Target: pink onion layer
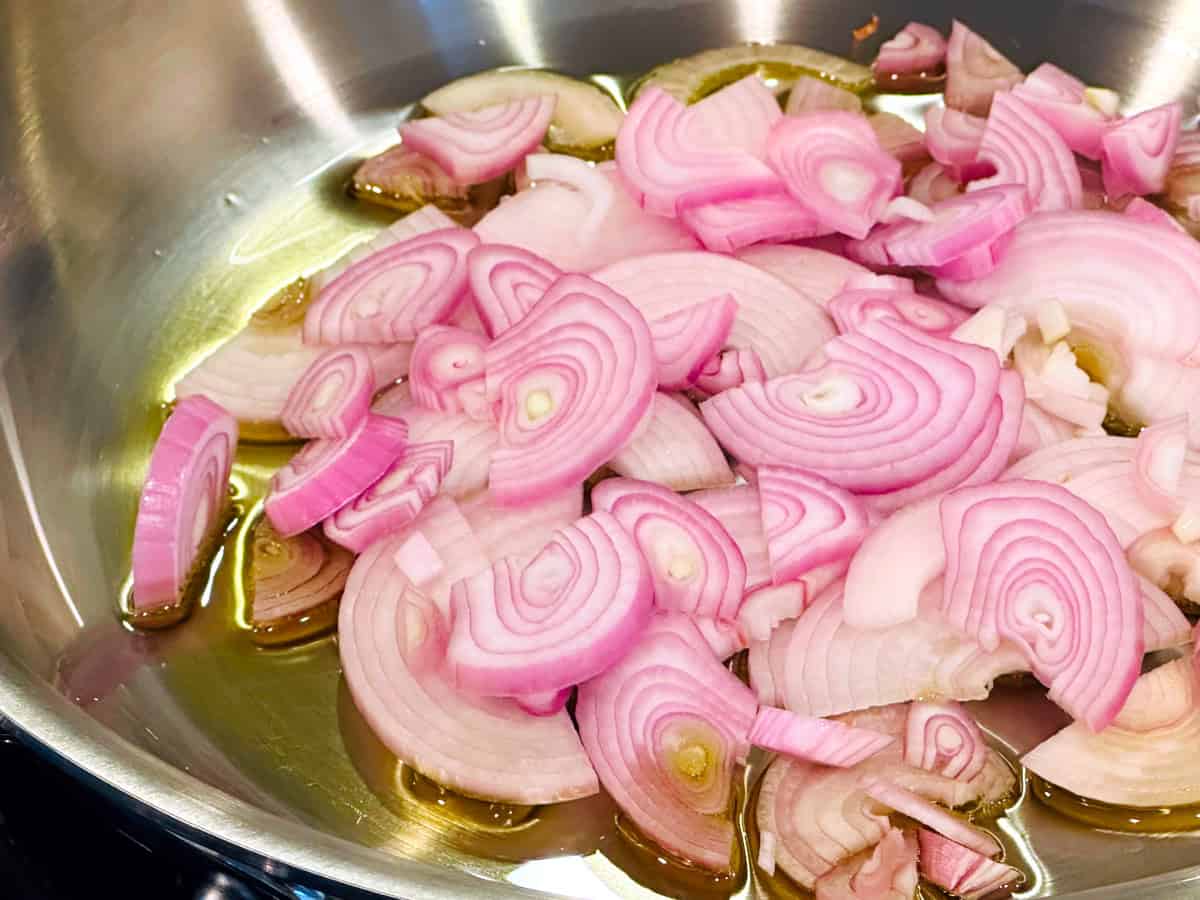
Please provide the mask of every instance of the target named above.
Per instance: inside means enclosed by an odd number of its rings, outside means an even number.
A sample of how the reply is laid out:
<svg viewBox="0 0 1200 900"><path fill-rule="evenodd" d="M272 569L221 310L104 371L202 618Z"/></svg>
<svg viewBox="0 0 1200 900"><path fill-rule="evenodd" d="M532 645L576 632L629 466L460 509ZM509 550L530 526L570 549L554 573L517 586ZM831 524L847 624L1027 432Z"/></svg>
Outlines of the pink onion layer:
<svg viewBox="0 0 1200 900"><path fill-rule="evenodd" d="M734 845L734 832L728 813L734 767L748 754L747 736L757 710L753 694L712 656L696 629L680 617L659 617L634 649L616 667L579 688L576 713L581 738L606 790L643 833L671 852L707 869L729 869Z"/></svg>
<svg viewBox="0 0 1200 900"><path fill-rule="evenodd" d="M485 337L454 327L437 325L424 328L414 344L410 362L409 383L412 399L421 407L451 413L465 413L475 418L489 418L489 411L484 396L484 352L489 342Z"/></svg>
<svg viewBox="0 0 1200 900"><path fill-rule="evenodd" d="M1080 208L1082 204L1082 186L1078 167L1070 149L1056 131L1043 121L1033 107L1014 94L1005 92L995 96L980 145L978 160L990 164L996 171L991 177L972 181L967 192L1003 185L1021 184L1027 187L1035 210L1046 211Z"/></svg>
<svg viewBox="0 0 1200 900"><path fill-rule="evenodd" d="M969 317L969 313L959 307L934 298L920 295L911 290L885 290L869 289L846 289L829 301L828 311L843 334L854 330L872 319L890 316L901 320L923 331L939 337L950 337L953 331Z"/></svg>
<svg viewBox="0 0 1200 900"><path fill-rule="evenodd" d="M906 788L874 778L865 781L864 788L870 798L930 828L983 855L990 857L998 855L1001 850L1000 845L992 835L969 825L963 820Z"/></svg>
<svg viewBox="0 0 1200 900"><path fill-rule="evenodd" d="M942 63L946 55L947 42L940 32L928 25L918 22L909 22L903 29L880 47L873 68L877 75L908 74L922 73L934 69Z"/></svg>
<svg viewBox="0 0 1200 900"><path fill-rule="evenodd" d="M477 184L507 172L541 143L555 111L557 99L554 95L541 95L489 106L473 111L406 121L400 127L401 138L409 147L434 161L459 184Z"/></svg>
<svg viewBox="0 0 1200 900"><path fill-rule="evenodd" d="M1105 132L1102 139L1102 171L1106 193L1113 198L1128 194L1140 195L1161 192L1179 139L1182 108L1181 103L1175 102L1149 110L1116 123Z"/></svg>
<svg viewBox="0 0 1200 900"><path fill-rule="evenodd" d="M387 468L377 481L350 503L338 510L324 522L324 533L333 541L357 553L361 553L375 541L404 527L414 520L437 493L452 464L454 445L449 440L427 443L409 443L396 461Z"/></svg>
<svg viewBox="0 0 1200 900"><path fill-rule="evenodd" d="M292 389L280 414L281 423L294 436L314 438L325 437L334 438L347 436L367 414L375 388L375 378L369 355L362 348L342 347L327 351L317 358Z"/></svg>
<svg viewBox="0 0 1200 900"><path fill-rule="evenodd" d="M714 435L737 459L755 466L777 464L807 469L855 493L881 494L912 486L933 477L956 461L983 427L997 395L1000 379L999 362L995 354L982 348L936 338L889 318L866 322L859 331L837 337L824 346L825 363L818 368L727 391L703 403L701 412Z"/></svg>
<svg viewBox="0 0 1200 900"><path fill-rule="evenodd" d="M810 210L823 227L859 238L865 237L873 224L879 220L888 201L901 189L901 164L881 148L874 131L861 115L838 110L784 118L772 130L767 146L767 158L794 198Z"/></svg>
<svg viewBox="0 0 1200 900"><path fill-rule="evenodd" d="M946 54L947 81L945 92L946 106L980 116L988 114L994 94L1008 90L1023 79L1020 70L983 38L956 19L953 23Z"/></svg>
<svg viewBox="0 0 1200 900"><path fill-rule="evenodd" d="M522 319L549 287L563 273L555 265L521 248L497 243L486 243L472 250L468 257L468 274L472 300L488 334L497 337Z"/></svg>
<svg viewBox="0 0 1200 900"><path fill-rule="evenodd" d="M941 774L951 778L973 779L984 767L987 757L987 748L978 725L959 703L949 702L913 702L909 707L904 742L905 762L912 766Z"/></svg>
<svg viewBox="0 0 1200 900"><path fill-rule="evenodd" d="M781 622L798 617L804 610L807 598L807 589L804 582L798 581L758 589L746 595L738 614L738 624L750 643L768 641L772 633Z"/></svg>
<svg viewBox="0 0 1200 900"><path fill-rule="evenodd" d="M696 139L687 108L658 87L651 86L639 91L617 135L616 160L622 176L647 211L666 216L672 216L689 207L766 192L778 186L778 180L765 164L726 135L716 143ZM696 128L695 132L707 132L709 128Z"/></svg>
<svg viewBox="0 0 1200 900"><path fill-rule="evenodd" d="M758 159L763 157L769 133L782 116L778 102L773 92L757 74L750 74L712 93L687 108L685 116L685 140L691 146L726 146L739 148Z"/></svg>
<svg viewBox="0 0 1200 900"><path fill-rule="evenodd" d="M916 895L919 878L917 866L918 844L914 832L892 828L883 837L868 857L848 860L818 878L814 887L815 900L909 900Z"/></svg>
<svg viewBox="0 0 1200 900"><path fill-rule="evenodd" d="M519 696L557 691L595 677L613 666L631 646L650 616L654 594L651 573L634 542L613 515L599 511L558 532L550 543L524 568L509 558L457 584L452 591L452 623L446 662L457 686L486 696Z"/></svg>
<svg viewBox="0 0 1200 900"><path fill-rule="evenodd" d="M409 385L404 383L394 387L379 397L373 405L373 412L404 419L409 425L409 438L412 443L450 442L453 446L453 458L451 467L442 481L441 491L449 496L459 498L468 496L487 487L489 463L499 440L495 422L474 419L464 414L448 414L430 410L416 404L411 399Z"/></svg>
<svg viewBox="0 0 1200 900"><path fill-rule="evenodd" d="M1188 420L1186 416L1181 416L1142 429L1136 441L1134 483L1139 495L1147 507L1164 516L1172 519L1181 512L1183 503L1180 497L1180 490L1188 444Z"/></svg>
<svg viewBox="0 0 1200 900"><path fill-rule="evenodd" d="M731 294L723 294L649 322L657 366L657 379L659 387L664 390L675 390L690 387L699 375L704 366L724 345L730 333L737 311L737 302Z"/></svg>
<svg viewBox="0 0 1200 900"><path fill-rule="evenodd" d="M760 269L723 254L700 252L673 252L635 256L593 272L593 277L628 299L650 322L691 306L703 298L728 293L738 302L738 311L729 338L730 348L755 351L768 376L795 370L805 363L836 330L814 299Z"/></svg>
<svg viewBox="0 0 1200 900"><path fill-rule="evenodd" d="M696 377L694 386L698 392L712 395L748 383L765 381L767 377L766 370L758 354L753 349L735 349L729 348L709 358Z"/></svg>
<svg viewBox="0 0 1200 900"><path fill-rule="evenodd" d="M495 505L485 491L460 504L463 514L491 561L496 562L508 557L516 558L523 564L531 559L551 541L555 533L571 525L583 515L583 486L577 486L550 497L542 502L515 509Z"/></svg>
<svg viewBox="0 0 1200 900"><path fill-rule="evenodd" d="M280 536L288 537L306 530L341 509L377 481L402 454L407 443L408 425L402 420L371 413L345 438L312 440L274 475L264 512Z"/></svg>
<svg viewBox="0 0 1200 900"><path fill-rule="evenodd" d="M776 585L797 579L816 567L846 559L856 551L870 529L866 508L854 495L821 477L801 469L763 465L757 469L757 483L773 580Z"/></svg>
<svg viewBox="0 0 1200 900"><path fill-rule="evenodd" d="M338 645L344 676L355 703L373 731L394 754L421 773L454 790L507 803L539 804L585 797L598 792L599 784L566 712L543 718L529 716L511 701L467 696L454 689L429 661L440 660L444 650L444 623L436 607L412 586L393 558L407 536L403 534L378 542L356 561L344 591L339 614Z"/></svg>
<svg viewBox="0 0 1200 900"><path fill-rule="evenodd" d="M490 492L499 502L511 505L532 502L580 482L615 454L630 438L654 398L656 368L650 331L640 313L618 293L584 276L568 274L555 283L524 319L486 348L485 363L488 401L498 404L500 442L490 464Z"/></svg>
<svg viewBox="0 0 1200 900"><path fill-rule="evenodd" d="M765 706L759 708L748 738L751 744L789 756L825 765L843 768L851 768L875 755L894 742L895 737L833 720L803 716L784 710Z"/></svg>
<svg viewBox="0 0 1200 900"><path fill-rule="evenodd" d="M852 243L848 249L858 258L873 265L884 266L891 265L937 267L951 263L973 251L989 248L1011 231L1031 210L1028 191L1020 185L1007 185L955 196L933 205L934 220L930 222L902 222L877 229L865 240Z"/></svg>
<svg viewBox="0 0 1200 900"><path fill-rule="evenodd" d="M897 741L853 769L839 769L781 756L771 763L761 784L756 815L759 830L776 834L775 859L782 870L803 887L811 888L818 878L842 862L870 848L883 839L894 826L863 789L863 781L874 777L898 785L926 799L953 808L975 801L998 802L1011 791L1015 780L1006 763L993 753L984 771L975 780L954 780L905 765ZM845 717L846 724L898 737L904 727L904 707L885 707Z"/></svg>
<svg viewBox="0 0 1200 900"><path fill-rule="evenodd" d="M790 630L783 625L772 634L769 646L759 653L757 667L752 653L751 678L757 689L761 683L771 683L777 700L793 711L804 715L827 716L929 696L975 701L987 697L996 676L1028 669L1022 652L1007 642L994 652L988 652L937 614L927 612L889 628L856 629L844 623L840 589L835 585L813 601Z"/></svg>
<svg viewBox="0 0 1200 900"><path fill-rule="evenodd" d="M139 612L180 603L199 559L197 554L214 536L227 502L227 487L238 436L237 423L229 413L202 395L181 399L176 405L156 441L138 505L132 551L133 605Z"/></svg>
<svg viewBox="0 0 1200 900"><path fill-rule="evenodd" d="M693 233L708 250L730 253L755 243L798 240L828 233L828 229L821 226L816 216L781 187L777 191L744 198L728 199L715 203L690 207L679 214L680 221Z"/></svg>
<svg viewBox="0 0 1200 900"><path fill-rule="evenodd" d="M1102 138L1109 127L1110 117L1087 100L1085 83L1050 63L1042 63L1020 84L1013 88L1012 94L1020 99L1061 136L1066 144L1072 151L1093 160L1100 158Z"/></svg>
<svg viewBox="0 0 1200 900"><path fill-rule="evenodd" d="M688 491L732 485L735 477L721 449L704 424L692 403L685 396L656 392L649 412L637 429L633 438L609 460L608 466L619 475L662 485L675 491Z"/></svg>
<svg viewBox="0 0 1200 900"><path fill-rule="evenodd" d="M867 269L844 257L824 250L794 245L758 245L742 249L737 254L737 258L778 278L793 289L823 307L827 306L829 299L841 292L848 278L857 274L870 274Z"/></svg>
<svg viewBox="0 0 1200 900"><path fill-rule="evenodd" d="M971 167L976 161L986 126L986 119L948 107L935 106L929 108L924 115L926 144L930 155L938 162L955 170Z"/></svg>
<svg viewBox="0 0 1200 900"><path fill-rule="evenodd" d="M946 167L938 163L929 163L910 179L907 189L908 196L930 207L959 193L959 186Z"/></svg>
<svg viewBox="0 0 1200 900"><path fill-rule="evenodd" d="M746 565L738 546L714 516L686 498L658 485L624 479L606 479L594 487L591 494L592 508L609 511L627 532L632 535L648 565L653 579L655 603L660 609L678 611L697 616L731 620L737 616L746 582Z"/></svg>
<svg viewBox="0 0 1200 900"><path fill-rule="evenodd" d="M746 565L746 590L750 591L766 585L771 581L766 539L762 524L761 507L757 489L751 485L741 485L727 488L718 488L695 492L687 498L706 510L719 521L738 546Z"/></svg>
<svg viewBox="0 0 1200 900"><path fill-rule="evenodd" d="M468 229L452 228L430 232L392 244L353 263L320 290L310 304L304 320L304 341L311 344L388 343L413 340L423 327L449 318L464 295L467 284L466 256L480 240Z"/></svg>
<svg viewBox="0 0 1200 900"><path fill-rule="evenodd" d="M1020 870L993 860L967 847L927 829L918 829L920 874L930 882L965 900L979 900L1009 892L1025 879Z"/></svg>
<svg viewBox="0 0 1200 900"><path fill-rule="evenodd" d="M986 650L996 650L1003 638L1024 650L1037 677L1050 688L1048 696L1095 731L1104 728L1120 710L1138 674L1144 647L1142 597L1118 541L1102 515L1061 486L1041 482L1015 480L954 490L940 502L947 561L943 607L950 622L978 639Z"/></svg>

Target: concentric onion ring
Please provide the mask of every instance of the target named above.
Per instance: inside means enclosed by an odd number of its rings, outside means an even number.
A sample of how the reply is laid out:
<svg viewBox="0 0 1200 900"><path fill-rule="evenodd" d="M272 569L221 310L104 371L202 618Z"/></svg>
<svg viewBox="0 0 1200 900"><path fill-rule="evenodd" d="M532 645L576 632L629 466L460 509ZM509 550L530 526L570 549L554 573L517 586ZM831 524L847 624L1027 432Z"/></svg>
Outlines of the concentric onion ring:
<svg viewBox="0 0 1200 900"><path fill-rule="evenodd" d="M594 487L591 494L593 508L609 511L634 538L649 567L653 579L655 604L661 609L727 620L736 619L746 585L746 564L734 540L714 516L688 499L660 486L626 479L606 479Z"/></svg>
<svg viewBox="0 0 1200 900"><path fill-rule="evenodd" d="M469 795L508 803L541 804L591 796L600 787L566 712L547 717L531 717L511 701L466 696L452 687L429 662L440 660L444 649L444 624L434 604L413 588L394 560L407 534L379 541L356 561L344 591L339 618L338 645L343 673L356 705L380 740L403 761L438 783Z"/></svg>
<svg viewBox="0 0 1200 900"><path fill-rule="evenodd" d="M941 515L947 558L943 607L949 622L978 639L985 650L996 650L1005 639L1025 651L1036 677L1049 687L1049 697L1096 732L1115 718L1138 677L1144 646L1144 619L1140 592L1117 539L1102 515L1063 487L1042 482L1014 480L953 490L941 500Z"/></svg>
<svg viewBox="0 0 1200 900"><path fill-rule="evenodd" d="M180 399L156 441L138 507L132 552L133 606L141 614L182 603L204 546L213 541L228 505L227 486L238 436L237 424L229 413L203 396Z"/></svg>
<svg viewBox="0 0 1200 900"><path fill-rule="evenodd" d="M424 408L450 413L464 413L474 418L490 418L484 395L484 351L488 344L486 337L459 328L435 325L424 328L414 344L409 373L409 386L413 401Z"/></svg>
<svg viewBox="0 0 1200 900"><path fill-rule="evenodd" d="M747 737L757 707L752 693L713 657L700 634L681 616L659 616L633 651L612 670L580 687L576 709L581 739L606 790L638 828L669 851L708 869L729 869L734 845L734 829L728 817L734 767L750 752Z"/></svg>
<svg viewBox="0 0 1200 900"><path fill-rule="evenodd" d="M972 779L983 769L987 758L987 746L976 722L957 702L913 702L909 707L904 739L904 759L909 765L954 778Z"/></svg>
<svg viewBox="0 0 1200 900"><path fill-rule="evenodd" d="M456 584L452 592L452 624L445 662L457 686L485 696L517 696L555 692L599 675L619 660L637 638L651 614L653 599L651 574L635 542L610 513L599 511L556 533L554 539L525 567L511 559L502 560L489 569Z"/></svg>
<svg viewBox="0 0 1200 900"><path fill-rule="evenodd" d="M924 482L952 464L982 429L999 390L1000 370L996 354L978 347L935 338L890 318L866 322L859 331L830 340L823 349L827 361L821 367L729 390L703 403L700 410L717 440L738 459L751 465L786 465L807 469L855 493L882 494Z"/></svg>
<svg viewBox="0 0 1200 900"><path fill-rule="evenodd" d="M357 343L382 344L413 340L424 326L449 319L464 295L467 284L466 255L479 244L479 237L465 228L451 228L426 233L390 245L350 264L344 271L326 284L313 299L304 320L304 341L310 344L334 344Z"/></svg>
<svg viewBox="0 0 1200 900"><path fill-rule="evenodd" d="M488 242L472 250L468 256L468 273L472 299L481 320L490 336L497 337L524 317L550 286L562 273L558 267L536 255L521 248L504 244Z"/></svg>
<svg viewBox="0 0 1200 900"><path fill-rule="evenodd" d="M644 319L629 302L606 286L580 275L567 275L558 280L523 320L492 343L484 353L488 402L497 403L500 440L490 464L490 491L499 503L516 505L537 500L582 481L626 444L649 407L655 392L656 365L650 333Z"/></svg>

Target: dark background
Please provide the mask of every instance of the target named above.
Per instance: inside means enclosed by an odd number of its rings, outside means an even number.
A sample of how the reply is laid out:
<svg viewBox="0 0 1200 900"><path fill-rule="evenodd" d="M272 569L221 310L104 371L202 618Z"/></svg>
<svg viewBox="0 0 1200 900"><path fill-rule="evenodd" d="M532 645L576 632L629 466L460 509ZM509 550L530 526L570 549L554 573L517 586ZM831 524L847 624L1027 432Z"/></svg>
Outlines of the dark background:
<svg viewBox="0 0 1200 900"><path fill-rule="evenodd" d="M248 882L229 866L187 845L182 839L123 812L8 735L0 731L0 896L5 900L82 900L101 897L117 900L276 900L294 897L298 900L320 900L320 893L265 890Z"/></svg>

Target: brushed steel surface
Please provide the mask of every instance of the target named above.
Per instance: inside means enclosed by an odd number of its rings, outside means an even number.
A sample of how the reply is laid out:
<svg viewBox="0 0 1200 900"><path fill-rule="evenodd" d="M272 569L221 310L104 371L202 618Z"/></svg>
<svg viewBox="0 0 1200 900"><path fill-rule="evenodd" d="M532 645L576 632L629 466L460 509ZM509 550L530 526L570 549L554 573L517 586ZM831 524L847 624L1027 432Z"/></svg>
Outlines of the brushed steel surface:
<svg viewBox="0 0 1200 900"><path fill-rule="evenodd" d="M134 509L166 379L236 327L246 310L292 273L330 258L381 222L346 205L329 186L351 161L385 144L403 106L454 76L501 64L544 65L575 73L635 73L678 55L745 40L787 40L848 54L851 29L878 12L885 35L914 18L947 27L952 13L965 19L1026 69L1048 58L1086 79L1121 91L1130 109L1195 93L1200 84L1200 4L1197 0L950 2L935 0L743 0L739 2L530 0L216 0L164 3L147 0L0 0L0 446L0 711L26 734L97 785L202 842L229 850L259 869L284 878L307 872L363 891L410 900L534 896L532 886L578 893L622 889L619 874L571 861L523 867L461 853L447 830L419 825L371 779L394 780L394 762L356 730L337 679L336 654L329 643L267 657L222 644L223 614L214 602L175 634L134 638L118 626L113 610L126 570ZM1015 816L1041 856L1037 896L1180 898L1200 896L1200 840L1107 835L1066 826L1051 812L1027 799ZM551 816L528 832L533 856L550 851L542 836L571 830ZM985 711L1015 745L1036 737L1022 736L996 702ZM585 850L591 837L572 832L567 850ZM241 472L251 480L266 470L250 459Z"/></svg>

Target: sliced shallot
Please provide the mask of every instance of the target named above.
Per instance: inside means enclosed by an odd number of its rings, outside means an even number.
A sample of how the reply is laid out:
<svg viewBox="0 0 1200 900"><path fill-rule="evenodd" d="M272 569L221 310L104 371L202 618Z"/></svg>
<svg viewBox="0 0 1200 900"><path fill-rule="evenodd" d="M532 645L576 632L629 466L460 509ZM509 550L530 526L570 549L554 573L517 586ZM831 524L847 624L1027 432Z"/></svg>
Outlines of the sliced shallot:
<svg viewBox="0 0 1200 900"><path fill-rule="evenodd" d="M953 23L946 54L947 79L945 93L946 106L980 116L988 114L994 94L1008 90L1023 79L1021 71L983 38L956 19Z"/></svg>
<svg viewBox="0 0 1200 900"><path fill-rule="evenodd" d="M722 294L648 323L657 363L657 381L662 390L675 390L690 387L699 375L705 364L726 343L737 312L737 302L731 294Z"/></svg>
<svg viewBox="0 0 1200 900"><path fill-rule="evenodd" d="M555 533L573 524L583 513L583 486L575 486L538 503L518 508L498 507L484 491L460 503L461 511L490 559L494 562L513 556L523 564L531 559L551 541Z"/></svg>
<svg viewBox="0 0 1200 900"><path fill-rule="evenodd" d="M312 533L302 533L289 538L281 538L264 518L254 529L249 580L251 593L250 617L253 628L252 641L268 646L309 637L332 628L336 621L336 600L341 594L354 559L352 554Z"/></svg>
<svg viewBox="0 0 1200 900"><path fill-rule="evenodd" d="M465 413L475 418L487 418L489 414L484 397L484 352L489 342L484 336L450 326L435 325L424 328L414 344L409 373L410 392L414 402L428 409L451 413Z"/></svg>
<svg viewBox="0 0 1200 900"><path fill-rule="evenodd" d="M490 336L497 337L520 320L544 294L551 284L561 276L561 270L550 262L521 248L498 243L486 243L470 251L467 263L471 296L481 321Z"/></svg>
<svg viewBox="0 0 1200 900"><path fill-rule="evenodd" d="M467 284L466 255L480 243L477 235L464 228L449 228L423 234L394 243L355 262L323 286L312 301L304 319L304 340L311 344L334 344L355 343L381 344L413 340L423 327L450 318L464 294Z"/></svg>
<svg viewBox="0 0 1200 900"><path fill-rule="evenodd" d="M972 779L983 769L987 758L987 747L978 725L960 704L953 701L941 702L912 702L909 707L904 740L904 759L909 765L955 778Z"/></svg>
<svg viewBox="0 0 1200 900"><path fill-rule="evenodd" d="M472 112L450 113L444 116L409 120L400 126L401 138L409 147L434 161L459 184L477 184L507 172L541 143L555 111L557 96L540 95L488 106Z"/></svg>
<svg viewBox="0 0 1200 900"><path fill-rule="evenodd" d="M1021 760L1028 770L1057 786L1085 798L1126 807L1143 808L1168 808L1193 805L1200 800L1200 756L1194 751L1200 738L1200 710L1197 706L1195 675L1191 658L1171 661L1140 677L1115 722L1099 733L1091 732L1081 720L1073 723L1027 753Z"/></svg>
<svg viewBox="0 0 1200 900"><path fill-rule="evenodd" d="M748 755L747 737L757 709L753 694L712 656L699 633L684 618L659 616L639 644L613 669L580 687L575 712L582 740L606 790L641 831L669 851L706 869L729 869L734 847L734 829L728 817L734 767Z"/></svg>
<svg viewBox="0 0 1200 900"><path fill-rule="evenodd" d="M691 306L704 298L729 293L736 299L739 308L729 338L730 348L755 351L769 377L794 370L804 364L836 330L814 299L767 272L723 254L692 251L635 256L596 271L592 276L628 299L650 322Z"/></svg>
<svg viewBox="0 0 1200 900"><path fill-rule="evenodd" d="M1001 847L995 838L988 833L975 828L946 810L906 788L882 779L870 778L864 779L864 790L871 799L911 818L920 823L985 856L992 857L1000 853Z"/></svg>
<svg viewBox="0 0 1200 900"><path fill-rule="evenodd" d="M727 199L719 202L690 207L680 213L679 219L700 241L707 250L730 253L747 246L762 242L793 241L828 233L829 229L820 225L815 214L799 202L781 186L775 191L744 198Z"/></svg>
<svg viewBox="0 0 1200 900"><path fill-rule="evenodd" d="M452 623L445 662L457 686L486 696L520 696L561 690L599 675L617 663L643 629L651 613L653 598L652 576L634 541L610 513L599 511L558 532L550 543L524 567L508 558L454 586L452 593Z"/></svg>
<svg viewBox="0 0 1200 900"><path fill-rule="evenodd" d="M803 716L781 709L763 706L759 708L748 738L751 744L789 756L829 766L851 768L875 755L896 740L893 736L846 724L836 720Z"/></svg>
<svg viewBox="0 0 1200 900"><path fill-rule="evenodd" d="M589 240L596 236L603 223L609 218L614 202L615 192L620 189L607 177L586 161L568 155L544 153L532 154L527 158L525 167L527 176L534 181L549 180L571 187L585 197L589 205L587 214L579 226L579 237L583 240Z"/></svg>
<svg viewBox="0 0 1200 900"><path fill-rule="evenodd" d="M807 113L828 110L842 110L852 112L862 112L862 101L857 95L820 78L812 76L802 76L797 78L789 93L784 112L788 115L801 115Z"/></svg>
<svg viewBox="0 0 1200 900"><path fill-rule="evenodd" d="M1127 194L1141 195L1162 192L1179 137L1182 114L1182 104L1174 102L1141 113L1116 123L1105 132L1102 139L1102 169L1105 191L1112 199Z"/></svg>
<svg viewBox="0 0 1200 900"><path fill-rule="evenodd" d="M1134 483L1144 503L1150 508L1172 519L1180 513L1182 505L1179 493L1188 446L1188 421L1185 415L1143 429L1138 436L1135 457Z"/></svg>
<svg viewBox="0 0 1200 900"><path fill-rule="evenodd" d="M563 275L524 318L484 351L488 401L498 404L500 443L490 463L490 492L499 502L512 505L535 501L580 482L611 457L629 440L654 397L656 368L650 331L641 315L623 296L583 275Z"/></svg>
<svg viewBox="0 0 1200 900"><path fill-rule="evenodd" d="M867 535L870 525L866 508L854 495L821 477L801 469L761 464L757 470L757 483L773 581L776 585L797 579L818 566L841 561L854 553Z"/></svg>
<svg viewBox="0 0 1200 900"><path fill-rule="evenodd" d="M941 65L946 55L947 42L940 32L928 25L918 22L910 22L893 37L880 46L873 68L876 75L915 74L930 71Z"/></svg>
<svg viewBox="0 0 1200 900"><path fill-rule="evenodd" d="M654 584L655 603L660 609L687 613L696 616L732 620L737 616L746 582L746 565L738 546L719 521L710 513L688 499L660 486L626 479L606 479L594 487L591 494L592 508L609 511L635 540L650 569Z"/></svg>
<svg viewBox="0 0 1200 900"><path fill-rule="evenodd" d="M281 423L294 436L312 438L335 438L347 436L367 414L376 386L370 358L365 350L353 347L340 347L322 353L293 387L280 414Z"/></svg>
<svg viewBox="0 0 1200 900"><path fill-rule="evenodd" d="M266 516L281 536L288 537L306 530L350 503L381 477L391 464L401 456L407 442L407 424L402 420L371 412L346 438L312 440L274 475L265 505Z"/></svg>
<svg viewBox="0 0 1200 900"><path fill-rule="evenodd" d="M155 443L138 506L132 550L133 606L138 613L146 613L183 604L191 581L202 562L201 556L207 545L215 542L228 506L228 482L238 435L237 423L227 411L201 395L179 400Z"/></svg>
<svg viewBox="0 0 1200 900"><path fill-rule="evenodd" d="M1082 204L1082 186L1078 166L1070 149L1057 132L1040 117L1033 107L1013 93L1003 92L994 98L981 141L977 159L988 164L996 171L991 177L973 181L967 187L968 192L1004 185L1020 184L1027 186L1034 210L1048 211L1080 208Z"/></svg>
<svg viewBox="0 0 1200 900"><path fill-rule="evenodd" d="M905 765L898 741L853 769L840 769L780 756L771 763L761 784L756 814L759 831L776 835L775 859L781 869L803 887L811 888L818 878L843 861L876 845L893 827L863 789L862 782L874 777L898 785L926 799L953 809L973 801L996 802L1009 795L1015 780L1006 763L992 752L985 770L972 780L956 780ZM848 725L898 737L903 732L905 708L892 706L854 714L841 720Z"/></svg>
<svg viewBox="0 0 1200 900"><path fill-rule="evenodd" d="M549 717L531 717L510 700L474 697L456 691L429 662L440 659L444 650L444 622L435 605L413 586L394 558L408 536L401 534L378 542L356 560L344 591L339 618L338 645L344 676L356 706L380 740L407 765L451 789L501 802L524 804L552 803L592 795L600 788L569 717L564 711Z"/></svg>
<svg viewBox="0 0 1200 900"><path fill-rule="evenodd" d="M854 288L844 290L829 301L828 310L842 334L847 333L876 318L891 316L938 337L950 337L955 329L970 316L961 308L937 299L915 293L911 288L900 290Z"/></svg>
<svg viewBox="0 0 1200 900"><path fill-rule="evenodd" d="M750 591L771 583L766 538L762 524L761 507L757 489L749 484L701 491L689 495L688 499L706 510L719 521L738 546L746 565L746 590Z"/></svg>
<svg viewBox="0 0 1200 900"><path fill-rule="evenodd" d="M741 349L727 348L709 359L697 375L694 386L700 392L706 394L716 394L747 383L765 381L767 377L766 370L759 355L753 349Z"/></svg>
<svg viewBox="0 0 1200 900"><path fill-rule="evenodd" d="M373 406L374 412L405 419L409 427L409 438L412 443L424 443L449 442L453 447L453 457L450 469L442 480L441 491L455 498L466 497L486 487L490 462L498 441L496 424L490 420L474 419L464 414L449 414L427 409L414 403L411 398L409 385L404 383L394 387L377 399Z"/></svg>
<svg viewBox="0 0 1200 900"><path fill-rule="evenodd" d="M870 856L858 860L850 859L818 878L814 887L815 900L911 900L916 894L919 879L917 863L918 849L917 839L913 832L892 828L875 847Z"/></svg>
<svg viewBox="0 0 1200 900"><path fill-rule="evenodd" d="M685 396L656 392L649 411L632 439L609 460L608 467L619 475L662 485L674 491L687 491L723 487L733 484L735 477L723 452L704 424L693 404Z"/></svg>
<svg viewBox="0 0 1200 900"><path fill-rule="evenodd" d="M986 119L948 107L935 106L929 108L924 115L926 144L930 155L938 162L957 171L969 170L976 161L986 126Z"/></svg>
<svg viewBox="0 0 1200 900"><path fill-rule="evenodd" d="M1120 710L1138 675L1144 644L1141 594L1118 541L1102 515L1063 487L1043 482L1013 480L953 490L940 501L947 562L943 605L949 622L978 638L985 650L997 650L1002 639L1013 642L1026 653L1035 675L1049 687L1049 697L1096 732L1105 727Z"/></svg>
<svg viewBox="0 0 1200 900"><path fill-rule="evenodd" d="M922 828L918 830L920 874L933 884L964 900L981 900L1008 892L1022 882L1024 877L1020 870L992 859L935 832Z"/></svg>
<svg viewBox="0 0 1200 900"><path fill-rule="evenodd" d="M453 462L454 444L448 440L426 443L410 443L403 449L402 454L374 483L350 503L339 509L323 523L324 533L328 538L357 553L361 553L377 539L397 531L414 521L427 504L435 497Z"/></svg>
<svg viewBox="0 0 1200 900"><path fill-rule="evenodd" d="M1085 83L1050 63L1043 63L1030 73L1024 82L1013 88L1012 95L1018 97L1063 138L1066 144L1072 151L1093 160L1101 158L1101 141L1109 126L1110 117L1087 100Z"/></svg>
<svg viewBox="0 0 1200 900"><path fill-rule="evenodd" d="M782 178L792 196L809 209L823 226L858 238L864 238L873 224L879 220L889 200L900 190L901 164L881 148L874 131L860 114L840 111L829 111L782 119L771 132L767 147L767 159Z"/></svg>
<svg viewBox="0 0 1200 900"><path fill-rule="evenodd" d="M1000 385L1000 367L995 354L978 347L940 339L889 318L866 322L858 331L829 340L824 349L825 363L821 367L729 390L703 403L701 412L717 440L740 461L753 465L789 465L809 470L854 493L883 494L924 482L953 464L984 426Z"/></svg>
<svg viewBox="0 0 1200 900"><path fill-rule="evenodd" d="M689 109L659 87L649 86L638 92L618 133L616 144L616 160L622 175L648 212L671 217L688 207L766 192L776 188L779 180L764 163L736 143L736 138L726 135L717 143L696 139L689 117Z"/></svg>

